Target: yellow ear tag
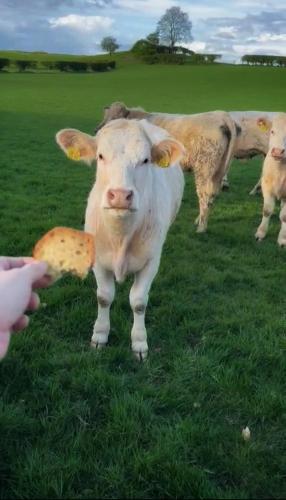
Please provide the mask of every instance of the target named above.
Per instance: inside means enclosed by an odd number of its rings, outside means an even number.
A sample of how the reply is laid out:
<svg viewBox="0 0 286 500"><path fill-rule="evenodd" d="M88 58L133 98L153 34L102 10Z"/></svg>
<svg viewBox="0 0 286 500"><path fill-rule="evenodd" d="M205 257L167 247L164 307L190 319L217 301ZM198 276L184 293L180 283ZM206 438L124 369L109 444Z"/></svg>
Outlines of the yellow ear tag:
<svg viewBox="0 0 286 500"><path fill-rule="evenodd" d="M81 158L81 154L79 149L75 147L70 147L66 150L68 158L75 161L79 161Z"/></svg>
<svg viewBox="0 0 286 500"><path fill-rule="evenodd" d="M162 157L158 162L155 163L160 167L163 168L166 168L170 166L169 160L167 156Z"/></svg>
<svg viewBox="0 0 286 500"><path fill-rule="evenodd" d="M258 126L262 132L268 132L270 129L271 128L269 124L263 120L259 120L258 122Z"/></svg>

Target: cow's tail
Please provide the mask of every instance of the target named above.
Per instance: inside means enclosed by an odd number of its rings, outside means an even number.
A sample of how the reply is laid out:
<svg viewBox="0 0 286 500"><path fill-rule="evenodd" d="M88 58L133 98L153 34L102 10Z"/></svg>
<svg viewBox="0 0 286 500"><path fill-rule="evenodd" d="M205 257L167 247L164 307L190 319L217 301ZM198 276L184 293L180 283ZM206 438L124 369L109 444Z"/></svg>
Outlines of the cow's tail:
<svg viewBox="0 0 286 500"><path fill-rule="evenodd" d="M239 125L233 120L229 114L225 112L223 119L223 123L221 127L222 132L227 139L227 146L224 153L222 160L221 168L221 172L222 176L226 175L228 171L232 159L233 159L237 137L241 133L241 129Z"/></svg>

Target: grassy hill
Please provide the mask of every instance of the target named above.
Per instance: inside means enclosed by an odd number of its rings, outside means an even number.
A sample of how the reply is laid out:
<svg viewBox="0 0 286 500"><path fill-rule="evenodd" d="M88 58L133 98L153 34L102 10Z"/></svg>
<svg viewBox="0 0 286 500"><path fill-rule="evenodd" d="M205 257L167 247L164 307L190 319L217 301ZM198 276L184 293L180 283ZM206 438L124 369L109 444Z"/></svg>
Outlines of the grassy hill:
<svg viewBox="0 0 286 500"><path fill-rule="evenodd" d="M9 354L0 365L0 425L1 441L0 470L1 498L282 498L285 494L286 449L285 432L286 417L285 252L276 245L280 220L274 216L267 240L258 246L253 234L260 221L262 205L260 197L249 197L248 192L260 174L261 160L255 159L246 163L235 162L230 173L231 190L219 196L211 212L208 234L196 235L193 223L198 211L192 175L186 176L186 185L182 207L164 246L160 270L152 286L147 314L147 326L150 354L146 364L137 364L129 349L132 318L128 300L131 279L117 288L117 295L112 308L110 346L100 354L90 350L89 345L96 313L95 285L93 275L83 282L67 276L49 289L41 292L43 307L32 316L29 330L13 337ZM81 228L88 194L94 181L95 169L68 161L55 143L54 134L63 127L74 127L90 134L101 119L103 106L118 99L151 110L192 113L214 109L250 109L283 110L285 106L285 70L277 68L255 68L220 65L208 66L151 66L122 62L117 71L97 74L0 74L1 155L0 160L0 255L30 255L34 244L43 233L58 224ZM246 443L240 433L246 425L251 429L251 439Z"/></svg>

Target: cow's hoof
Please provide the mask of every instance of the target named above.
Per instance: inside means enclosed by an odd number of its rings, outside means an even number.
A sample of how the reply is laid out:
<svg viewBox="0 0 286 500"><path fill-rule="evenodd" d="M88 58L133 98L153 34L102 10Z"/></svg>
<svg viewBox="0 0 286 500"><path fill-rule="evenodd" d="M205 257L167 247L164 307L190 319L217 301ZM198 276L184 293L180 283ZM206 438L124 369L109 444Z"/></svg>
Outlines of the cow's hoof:
<svg viewBox="0 0 286 500"><path fill-rule="evenodd" d="M227 183L223 183L221 188L223 192L224 191L228 191L230 188L229 184Z"/></svg>
<svg viewBox="0 0 286 500"><path fill-rule="evenodd" d="M101 342L91 340L90 347L95 350L100 350L106 347L107 345L107 343L99 343Z"/></svg>
<svg viewBox="0 0 286 500"><path fill-rule="evenodd" d="M144 362L147 360L148 355L148 351L133 351L133 353L135 357L138 361L143 363Z"/></svg>
<svg viewBox="0 0 286 500"><path fill-rule="evenodd" d="M257 242L262 242L266 235L264 234L266 233L264 233L259 230L257 230L257 232L255 234L255 238Z"/></svg>
<svg viewBox="0 0 286 500"><path fill-rule="evenodd" d="M281 248L285 248L286 246L286 240L278 240L278 244L280 247Z"/></svg>
<svg viewBox="0 0 286 500"><path fill-rule="evenodd" d="M148 345L146 341L138 341L140 340L132 342L132 350L136 359L140 361L140 362L144 362L147 358L148 354Z"/></svg>
<svg viewBox="0 0 286 500"><path fill-rule="evenodd" d="M200 234L201 233L205 233L207 229L206 227L202 226L198 226L196 232Z"/></svg>

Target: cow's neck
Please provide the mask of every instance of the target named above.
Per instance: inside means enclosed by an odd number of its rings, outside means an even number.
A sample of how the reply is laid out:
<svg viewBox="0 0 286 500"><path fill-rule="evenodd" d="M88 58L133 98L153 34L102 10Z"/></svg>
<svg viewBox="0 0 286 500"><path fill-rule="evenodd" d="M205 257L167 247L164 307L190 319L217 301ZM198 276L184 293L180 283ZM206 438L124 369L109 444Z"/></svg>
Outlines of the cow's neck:
<svg viewBox="0 0 286 500"><path fill-rule="evenodd" d="M112 258L114 274L118 282L122 282L127 274L128 262L128 251L132 243L132 241L138 229L138 221L133 214L126 217L117 217L107 215L104 218L104 227L108 241L109 248L112 252L113 257Z"/></svg>
<svg viewBox="0 0 286 500"><path fill-rule="evenodd" d="M116 217L107 213L105 213L103 219L104 226L109 237L114 243L119 245L133 234L137 226L137 222L133 214L128 215L123 217Z"/></svg>

